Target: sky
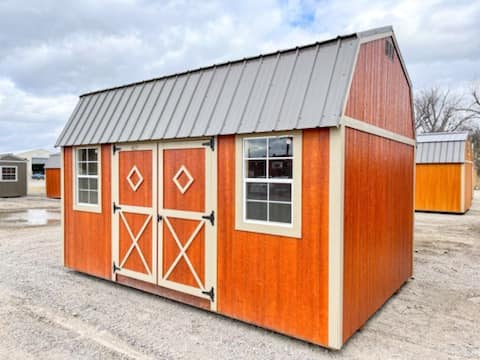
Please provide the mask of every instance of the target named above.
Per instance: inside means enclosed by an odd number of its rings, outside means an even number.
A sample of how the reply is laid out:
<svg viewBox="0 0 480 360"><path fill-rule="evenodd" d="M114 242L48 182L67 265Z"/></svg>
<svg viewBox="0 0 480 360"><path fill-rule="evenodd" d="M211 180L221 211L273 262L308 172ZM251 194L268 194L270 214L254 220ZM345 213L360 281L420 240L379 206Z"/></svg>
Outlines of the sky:
<svg viewBox="0 0 480 360"><path fill-rule="evenodd" d="M447 87L461 91L480 78L480 0L435 1L431 0L393 1L366 0L346 1L281 0L209 1L85 0L79 1L41 0L0 0L0 152L13 152L36 148L52 149L56 139L74 108L80 94L94 90L146 79L193 68L327 39L335 36L392 24L414 87L414 92L433 86Z"/></svg>

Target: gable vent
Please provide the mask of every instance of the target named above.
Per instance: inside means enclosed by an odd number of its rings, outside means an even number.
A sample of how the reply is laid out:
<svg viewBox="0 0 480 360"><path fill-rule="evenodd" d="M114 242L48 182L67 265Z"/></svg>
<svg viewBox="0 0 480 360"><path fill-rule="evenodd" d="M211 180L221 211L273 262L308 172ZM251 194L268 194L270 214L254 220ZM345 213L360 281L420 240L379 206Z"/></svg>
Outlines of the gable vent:
<svg viewBox="0 0 480 360"><path fill-rule="evenodd" d="M388 38L385 42L385 55L390 58L389 59L393 61L395 52L395 49L393 44Z"/></svg>

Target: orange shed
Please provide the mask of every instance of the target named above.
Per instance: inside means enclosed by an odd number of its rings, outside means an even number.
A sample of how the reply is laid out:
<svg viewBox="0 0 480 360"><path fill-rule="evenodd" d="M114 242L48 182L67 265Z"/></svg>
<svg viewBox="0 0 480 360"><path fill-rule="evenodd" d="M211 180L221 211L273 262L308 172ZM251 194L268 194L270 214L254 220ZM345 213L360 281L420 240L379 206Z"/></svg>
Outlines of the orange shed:
<svg viewBox="0 0 480 360"><path fill-rule="evenodd" d="M60 178L61 168L60 153L56 154L52 154L46 162L45 165L45 178L46 196L50 198L61 198L61 189L60 187L61 183Z"/></svg>
<svg viewBox="0 0 480 360"><path fill-rule="evenodd" d="M338 37L322 42L215 65L82 95L58 140L62 155L64 263L67 267L234 318L330 348L339 348L412 275L414 152L411 85L391 26Z"/></svg>
<svg viewBox="0 0 480 360"><path fill-rule="evenodd" d="M416 170L415 203L415 210L420 211L459 213L465 213L470 209L473 197L474 180L473 157L472 145L467 132L446 132L442 133L430 133L417 135Z"/></svg>

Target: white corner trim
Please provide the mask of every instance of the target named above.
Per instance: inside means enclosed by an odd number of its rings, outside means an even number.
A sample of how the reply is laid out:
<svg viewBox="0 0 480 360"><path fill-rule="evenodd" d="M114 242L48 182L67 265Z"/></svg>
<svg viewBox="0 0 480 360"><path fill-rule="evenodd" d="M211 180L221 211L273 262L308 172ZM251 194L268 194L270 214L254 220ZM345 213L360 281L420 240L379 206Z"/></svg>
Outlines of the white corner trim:
<svg viewBox="0 0 480 360"><path fill-rule="evenodd" d="M344 264L343 260L344 252L344 175L345 153L345 127L341 126L338 128L330 128L329 149L329 221L328 258L329 258L328 267L328 347L335 349L340 349L343 344L343 280Z"/></svg>
<svg viewBox="0 0 480 360"><path fill-rule="evenodd" d="M415 140L382 128L375 126L363 121L346 116L342 116L342 123L347 127L351 128L367 133L371 134L405 144L412 146L416 144Z"/></svg>
<svg viewBox="0 0 480 360"><path fill-rule="evenodd" d="M65 267L65 203L64 205L65 200L64 191L65 187L64 182L65 171L64 164L64 152L66 148L62 147L60 153L60 159L61 163L60 172L60 182L61 200L60 198L61 206L61 263Z"/></svg>

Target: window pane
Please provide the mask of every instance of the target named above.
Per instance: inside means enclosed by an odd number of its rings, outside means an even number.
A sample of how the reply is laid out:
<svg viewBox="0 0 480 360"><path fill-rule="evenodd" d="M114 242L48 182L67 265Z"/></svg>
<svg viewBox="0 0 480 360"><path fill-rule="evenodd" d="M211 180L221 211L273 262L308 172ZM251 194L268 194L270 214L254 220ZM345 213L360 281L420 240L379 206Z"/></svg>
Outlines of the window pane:
<svg viewBox="0 0 480 360"><path fill-rule="evenodd" d="M269 138L269 157L289 157L293 156L293 137L283 137L281 138Z"/></svg>
<svg viewBox="0 0 480 360"><path fill-rule="evenodd" d="M245 140L244 144L245 148L245 157L251 158L254 157L266 157L267 139L263 138L264 139L251 139Z"/></svg>
<svg viewBox="0 0 480 360"><path fill-rule="evenodd" d="M88 179L84 178L79 178L78 181L78 185L80 190L88 190L89 186L88 188Z"/></svg>
<svg viewBox="0 0 480 360"><path fill-rule="evenodd" d="M88 175L97 175L97 163L95 162L93 163L88 163Z"/></svg>
<svg viewBox="0 0 480 360"><path fill-rule="evenodd" d="M246 176L249 178L265 178L266 176L266 160L247 160L247 165L246 163L247 169Z"/></svg>
<svg viewBox="0 0 480 360"><path fill-rule="evenodd" d="M85 149L81 149L77 150L77 161L87 161L87 150Z"/></svg>
<svg viewBox="0 0 480 360"><path fill-rule="evenodd" d="M246 186L246 191L247 199L254 200L267 200L267 184L265 183L247 183Z"/></svg>
<svg viewBox="0 0 480 360"><path fill-rule="evenodd" d="M98 204L98 192L96 191L90 191L89 194L89 203L92 204Z"/></svg>
<svg viewBox="0 0 480 360"><path fill-rule="evenodd" d="M88 184L89 191L90 190L97 190L98 188L98 183L97 179L88 179L89 186Z"/></svg>
<svg viewBox="0 0 480 360"><path fill-rule="evenodd" d="M292 178L292 160L290 159L282 159L280 160L269 160L269 177L272 178Z"/></svg>
<svg viewBox="0 0 480 360"><path fill-rule="evenodd" d="M270 217L269 221L276 222L287 223L291 223L291 204L286 204L270 203L269 206L269 217Z"/></svg>
<svg viewBox="0 0 480 360"><path fill-rule="evenodd" d="M273 183L269 184L269 200L274 201L283 201L290 202L291 200L291 184Z"/></svg>
<svg viewBox="0 0 480 360"><path fill-rule="evenodd" d="M87 175L87 163L83 162L79 162L81 163L78 163L78 174L81 175Z"/></svg>
<svg viewBox="0 0 480 360"><path fill-rule="evenodd" d="M88 149L88 161L97 161L97 149L95 148L91 149Z"/></svg>
<svg viewBox="0 0 480 360"><path fill-rule="evenodd" d="M79 196L78 201L81 203L88 203L88 192L86 189L85 191L81 190L79 192Z"/></svg>
<svg viewBox="0 0 480 360"><path fill-rule="evenodd" d="M267 203L261 202L251 202L247 201L246 210L246 218L252 220L261 220L266 221L267 219Z"/></svg>

